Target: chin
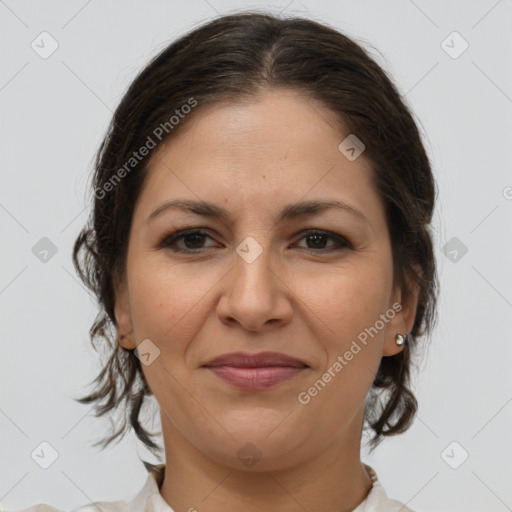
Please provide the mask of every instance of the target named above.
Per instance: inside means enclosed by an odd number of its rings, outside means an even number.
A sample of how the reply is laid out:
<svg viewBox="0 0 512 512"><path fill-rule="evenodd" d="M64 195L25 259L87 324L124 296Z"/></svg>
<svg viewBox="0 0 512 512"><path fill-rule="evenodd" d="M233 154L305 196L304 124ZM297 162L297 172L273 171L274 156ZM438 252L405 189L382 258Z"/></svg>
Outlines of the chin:
<svg viewBox="0 0 512 512"><path fill-rule="evenodd" d="M246 430L240 425L236 432L229 432L233 434L217 441L211 439L205 440L206 450L204 454L215 462L238 471L264 472L288 469L303 460L305 456L305 440L300 439L291 432L283 431L278 435L270 429L256 430L248 424Z"/></svg>

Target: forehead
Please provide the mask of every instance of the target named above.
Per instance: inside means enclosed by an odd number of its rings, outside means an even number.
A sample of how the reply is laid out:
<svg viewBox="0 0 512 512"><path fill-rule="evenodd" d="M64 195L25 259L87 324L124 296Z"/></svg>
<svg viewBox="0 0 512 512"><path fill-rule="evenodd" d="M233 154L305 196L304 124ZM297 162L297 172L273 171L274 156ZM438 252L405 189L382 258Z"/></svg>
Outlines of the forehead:
<svg viewBox="0 0 512 512"><path fill-rule="evenodd" d="M164 144L157 153L165 152L168 146L174 146L178 154L180 149L188 151L192 147L208 148L209 152L206 156L194 152L193 158L214 156L218 157L229 152L230 162L240 157L245 163L250 159L256 164L265 157L277 157L282 153L288 151L290 157L313 155L324 160L329 159L329 154L337 151L344 130L341 120L321 103L297 91L287 89L265 90L254 97L232 102L225 101L206 105L202 107L200 103L192 113L190 121L186 119L184 124L168 144Z"/></svg>
<svg viewBox="0 0 512 512"><path fill-rule="evenodd" d="M251 99L232 103L223 102L203 107L199 104L193 115L170 140L156 149L149 164L142 202L153 205L177 197L224 202L238 198L241 206L247 201L255 207L275 205L301 199L313 199L328 195L330 199L340 199L362 209L381 208L380 199L373 187L371 166L363 154L352 162L340 151L339 145L349 134L343 131L341 122L323 104L295 91L285 90L272 90Z"/></svg>

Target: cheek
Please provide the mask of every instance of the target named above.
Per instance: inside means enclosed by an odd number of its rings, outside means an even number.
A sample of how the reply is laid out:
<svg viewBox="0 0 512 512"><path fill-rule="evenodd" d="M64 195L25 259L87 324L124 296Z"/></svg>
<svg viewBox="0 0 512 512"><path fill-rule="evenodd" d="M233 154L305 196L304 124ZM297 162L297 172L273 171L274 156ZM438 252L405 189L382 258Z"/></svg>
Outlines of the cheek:
<svg viewBox="0 0 512 512"><path fill-rule="evenodd" d="M326 331L330 350L335 349L341 350L362 332L374 324L388 308L391 289L391 278L388 267L378 262L371 264L355 266L348 268L338 269L334 272L330 272L322 281L322 286L317 282L305 282L299 293L308 298L303 301L315 312L318 319Z"/></svg>
<svg viewBox="0 0 512 512"><path fill-rule="evenodd" d="M381 261L373 265L364 266L358 271L341 274L337 280L333 279L328 294L329 301L325 303L326 316L324 322L329 325L332 332L325 342L324 349L327 354L328 363L325 371L330 370L330 375L325 378L333 383L328 385L323 400L344 403L339 412L351 410L363 399L370 387L382 357L382 348L389 320L394 316L388 313L392 279L390 269ZM387 321L382 320L383 314Z"/></svg>
<svg viewBox="0 0 512 512"><path fill-rule="evenodd" d="M197 267L195 272L186 264L170 263L159 255L149 256L133 257L128 268L128 275L130 303L134 333L137 341L147 338L151 339L162 350L176 350L194 336L194 329L201 325L198 316L203 310L208 301L208 291L212 289L216 280L210 277L206 271L201 274L201 279L197 275Z"/></svg>
<svg viewBox="0 0 512 512"><path fill-rule="evenodd" d="M381 315L387 312L391 282L389 274L379 265L369 265L358 271L352 268L350 272L338 272L326 280L327 285L323 287L309 287L308 299L314 308L320 329L328 335L323 336L317 331L316 341L321 344L325 355L322 365L315 369L315 375L302 391L301 399L307 401L308 414L330 428L329 432L323 432L327 436L335 436L339 425L344 425L359 411L370 388L382 357L382 347L387 324L383 323L383 328L374 331L376 323L381 326Z"/></svg>

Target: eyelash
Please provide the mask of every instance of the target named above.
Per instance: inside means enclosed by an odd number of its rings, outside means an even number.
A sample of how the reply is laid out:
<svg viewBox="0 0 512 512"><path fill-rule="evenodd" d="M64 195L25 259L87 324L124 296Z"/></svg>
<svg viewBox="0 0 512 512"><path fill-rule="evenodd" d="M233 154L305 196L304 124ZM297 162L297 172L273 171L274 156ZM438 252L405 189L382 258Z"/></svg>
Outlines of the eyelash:
<svg viewBox="0 0 512 512"><path fill-rule="evenodd" d="M169 248L174 252L193 254L203 252L203 248L195 249L181 249L176 247L176 242L189 236L196 235L202 235L211 238L207 233L200 229L191 229L187 230L177 231L165 237L158 248ZM327 231L317 230L308 230L303 233L301 239L316 235L319 235L335 241L339 244L339 247L324 248L318 249L311 249L303 248L307 252L312 254L322 252L324 253L346 249L352 249L351 244L343 237Z"/></svg>

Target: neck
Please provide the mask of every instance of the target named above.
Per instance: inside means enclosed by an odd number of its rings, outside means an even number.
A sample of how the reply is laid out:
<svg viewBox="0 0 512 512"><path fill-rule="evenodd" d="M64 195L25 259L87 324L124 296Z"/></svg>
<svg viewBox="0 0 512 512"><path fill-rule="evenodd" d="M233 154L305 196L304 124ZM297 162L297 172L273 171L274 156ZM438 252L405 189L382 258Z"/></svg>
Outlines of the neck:
<svg viewBox="0 0 512 512"><path fill-rule="evenodd" d="M329 446L321 453L292 467L273 471L245 471L221 464L207 457L184 439L170 422L165 422L164 417L162 423L166 451L166 468L160 492L164 500L176 511L229 512L233 511L256 512L263 510L278 510L282 512L295 512L299 510L314 510L320 512L350 512L365 499L372 487L372 482L360 460L360 431L355 443L347 445L348 431L346 437Z"/></svg>

